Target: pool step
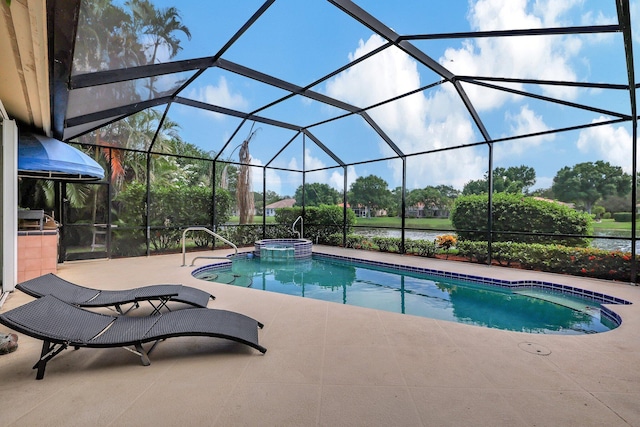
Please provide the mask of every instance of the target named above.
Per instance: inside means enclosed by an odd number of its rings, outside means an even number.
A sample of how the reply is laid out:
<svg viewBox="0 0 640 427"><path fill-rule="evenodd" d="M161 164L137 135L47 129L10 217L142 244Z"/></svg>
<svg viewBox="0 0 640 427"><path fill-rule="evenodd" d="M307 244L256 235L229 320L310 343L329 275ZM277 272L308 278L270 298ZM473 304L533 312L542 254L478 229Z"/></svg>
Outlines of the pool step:
<svg viewBox="0 0 640 427"><path fill-rule="evenodd" d="M251 277L242 276L228 272L217 272L213 271L198 277L200 279L215 282L233 285L243 287L247 287L251 286L252 282Z"/></svg>
<svg viewBox="0 0 640 427"><path fill-rule="evenodd" d="M516 294L521 295L546 301L570 308L574 310L589 314L593 316L599 315L600 310L597 304L588 305L584 302L577 301L556 293L554 294L534 289L527 289L525 290L517 290L513 292Z"/></svg>

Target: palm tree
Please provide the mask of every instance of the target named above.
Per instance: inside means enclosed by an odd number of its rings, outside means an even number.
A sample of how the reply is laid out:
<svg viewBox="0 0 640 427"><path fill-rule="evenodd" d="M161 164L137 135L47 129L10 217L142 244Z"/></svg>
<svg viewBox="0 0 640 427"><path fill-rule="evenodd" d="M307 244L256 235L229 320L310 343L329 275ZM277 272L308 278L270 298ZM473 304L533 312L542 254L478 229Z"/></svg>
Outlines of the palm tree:
<svg viewBox="0 0 640 427"><path fill-rule="evenodd" d="M177 8L171 7L156 9L154 5L148 0L130 0L125 3L131 10L134 28L138 30L139 34L146 34L149 38L150 42L146 47L152 49L151 56L149 63L153 64L156 62L158 50L161 45L167 47L169 54L169 58L174 58L182 48L180 45L180 40L173 34L178 31L185 34L190 41L191 34L189 29L182 22L181 16Z"/></svg>
<svg viewBox="0 0 640 427"><path fill-rule="evenodd" d="M190 30L183 24L181 16L177 8L171 7L157 9L149 0L130 0L125 3L131 10L133 26L138 34L146 36L146 40L142 40L145 50L148 55L151 50L149 64L155 64L157 60L158 51L161 46L167 47L169 59L174 58L182 48L180 41L175 35L176 32L183 32L190 41L191 37ZM155 96L154 85L155 77L150 78L148 87L151 96Z"/></svg>

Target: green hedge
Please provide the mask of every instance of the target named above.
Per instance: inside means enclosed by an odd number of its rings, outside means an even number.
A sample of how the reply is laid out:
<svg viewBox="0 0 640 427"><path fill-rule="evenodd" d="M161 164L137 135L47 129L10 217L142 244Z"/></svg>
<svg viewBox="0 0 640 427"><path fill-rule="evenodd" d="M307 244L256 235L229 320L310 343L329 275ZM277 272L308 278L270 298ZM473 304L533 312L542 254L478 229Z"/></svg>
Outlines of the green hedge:
<svg viewBox="0 0 640 427"><path fill-rule="evenodd" d="M207 187L173 185L151 185L150 191L149 224L151 229L150 238L150 243L154 251L163 251L178 248L183 229L189 226L201 226L210 227L213 213L212 196L212 189ZM146 187L145 183L137 182L132 182L116 196L115 200L118 206L115 223L120 227L141 227L137 233L123 233L119 236L119 242L114 251L114 255L122 255L117 252L129 247L134 247L145 239ZM227 191L220 189L216 189L215 203L216 209L216 226L228 221L231 211L231 197ZM196 246L205 247L212 243L212 237L205 233L194 233L193 238Z"/></svg>
<svg viewBox="0 0 640 427"><path fill-rule="evenodd" d="M319 244L325 244L329 243L329 236L336 233L342 233L343 229L343 220L344 212L342 206L322 205L317 207L307 207L304 212L303 221L304 230L303 237ZM275 219L277 223L290 228L298 217L302 215L303 210L299 207L276 209ZM353 211L348 208L346 217L347 233L350 233L355 222L355 215ZM300 231L300 222L296 226L296 230ZM297 236L297 233L293 232L293 236Z"/></svg>
<svg viewBox="0 0 640 427"><path fill-rule="evenodd" d="M517 262L522 268L557 273L564 273L579 276L635 282L638 278L631 278L631 253L604 250L593 248L581 248L544 244L532 244L508 242L493 242L492 247L492 258L501 265L509 266ZM462 241L457 244L458 254L476 262L486 263L488 254L488 245L486 241Z"/></svg>
<svg viewBox="0 0 640 427"><path fill-rule="evenodd" d="M401 242L401 238L385 237L369 237L355 234L351 234L346 237L346 247L349 248L369 250L377 250L383 252L400 253ZM432 241L426 240L419 240L405 239L405 253L410 254L427 257L435 257L437 250L436 244ZM335 246L342 246L342 233L337 233L329 236L327 244Z"/></svg>
<svg viewBox="0 0 640 427"><path fill-rule="evenodd" d="M574 235L593 235L593 220L589 214L579 212L566 206L516 194L496 193L493 197L493 209L492 228L494 232L492 240L548 244L552 243L573 246L586 247L589 243L589 239L581 237L560 237L535 235L504 234L499 231L555 234ZM457 198L451 213L451 221L460 240L469 240L476 241L487 240L487 225L488 195L478 195L462 196Z"/></svg>
<svg viewBox="0 0 640 427"><path fill-rule="evenodd" d="M632 222L633 220L633 214L630 212L615 212L617 213L613 213L613 218L615 222Z"/></svg>
<svg viewBox="0 0 640 427"><path fill-rule="evenodd" d="M631 278L631 253L604 250L592 248L580 248L549 244L534 244L510 242L492 242L492 260L503 266L517 266L526 269L604 279L637 282L638 278ZM370 250L377 250L387 252L399 252L401 238L373 237L352 234L347 236L346 243L347 248ZM486 263L488 259L488 243L484 241L468 241L460 241L456 244L457 254L473 262ZM428 257L434 257L439 252L435 242L426 240L417 240L405 239L405 253ZM334 246L342 246L342 234L337 233L330 236L327 243Z"/></svg>

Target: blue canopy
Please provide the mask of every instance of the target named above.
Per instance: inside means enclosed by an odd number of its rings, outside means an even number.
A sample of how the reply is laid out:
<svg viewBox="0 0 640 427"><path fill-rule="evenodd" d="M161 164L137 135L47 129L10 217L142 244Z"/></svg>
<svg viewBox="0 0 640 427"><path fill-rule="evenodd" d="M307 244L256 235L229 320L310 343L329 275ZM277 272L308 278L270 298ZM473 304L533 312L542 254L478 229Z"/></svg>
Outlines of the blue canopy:
<svg viewBox="0 0 640 427"><path fill-rule="evenodd" d="M104 178L104 170L98 163L81 151L61 141L44 136L28 133L20 133L18 147L18 176L48 179L67 180L99 180Z"/></svg>

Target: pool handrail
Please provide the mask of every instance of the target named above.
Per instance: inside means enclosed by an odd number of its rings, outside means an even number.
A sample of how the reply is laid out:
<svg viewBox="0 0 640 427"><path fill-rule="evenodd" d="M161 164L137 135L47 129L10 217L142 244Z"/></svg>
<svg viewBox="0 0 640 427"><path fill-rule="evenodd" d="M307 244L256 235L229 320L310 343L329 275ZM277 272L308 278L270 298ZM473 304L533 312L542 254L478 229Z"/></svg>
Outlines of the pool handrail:
<svg viewBox="0 0 640 427"><path fill-rule="evenodd" d="M292 226L292 230L299 235L298 236L299 239L303 238L303 218L302 216L298 216L294 222ZM296 229L295 231L295 227L298 221L302 222L301 223L301 228L299 233Z"/></svg>
<svg viewBox="0 0 640 427"><path fill-rule="evenodd" d="M183 260L182 267L186 266L186 241L185 236L188 231L204 231L214 237L214 249L215 247L215 237L234 248L235 252L234 256L237 256L238 252L238 249L236 245L208 228L204 227L188 227L183 231L182 238L182 252ZM229 259L225 256L197 256L192 261L191 266L194 266L195 260L200 259Z"/></svg>

